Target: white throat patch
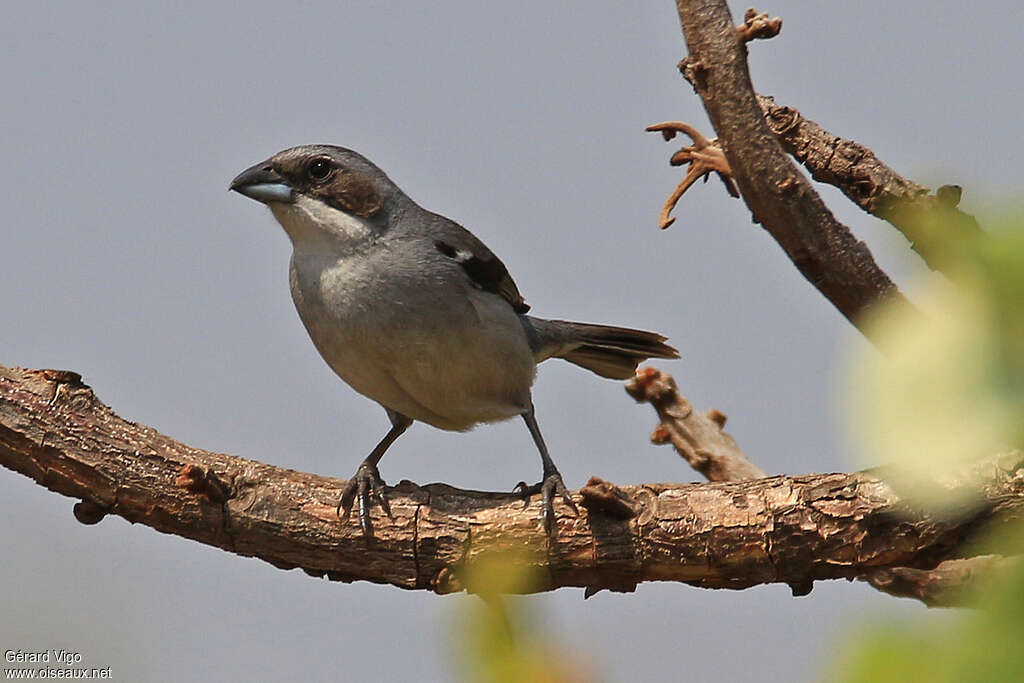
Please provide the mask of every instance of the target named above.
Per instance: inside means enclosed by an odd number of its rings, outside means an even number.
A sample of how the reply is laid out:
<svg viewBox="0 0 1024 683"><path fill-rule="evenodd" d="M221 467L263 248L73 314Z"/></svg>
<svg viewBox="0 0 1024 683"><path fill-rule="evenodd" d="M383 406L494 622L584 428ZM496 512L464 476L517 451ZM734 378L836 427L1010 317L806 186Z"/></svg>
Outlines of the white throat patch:
<svg viewBox="0 0 1024 683"><path fill-rule="evenodd" d="M269 206L274 216L288 234L294 246L330 242L346 245L354 245L365 241L373 235L373 229L365 219L347 214L320 201L300 194L295 194L295 201L290 204L272 202Z"/></svg>

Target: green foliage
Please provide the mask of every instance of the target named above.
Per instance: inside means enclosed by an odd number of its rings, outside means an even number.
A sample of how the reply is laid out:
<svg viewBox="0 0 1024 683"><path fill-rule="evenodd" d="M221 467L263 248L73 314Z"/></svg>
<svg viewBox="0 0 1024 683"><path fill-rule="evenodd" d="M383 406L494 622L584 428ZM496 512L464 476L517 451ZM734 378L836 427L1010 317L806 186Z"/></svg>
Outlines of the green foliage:
<svg viewBox="0 0 1024 683"><path fill-rule="evenodd" d="M987 219L988 235L969 239L956 235L944 243L956 246L939 255L949 279L933 276L915 299L921 303L921 314L882 307L871 322L883 338L879 352L867 351L851 365L852 427L872 459L895 459L901 468L893 484L901 493L934 514L953 513L959 501L951 501L940 484L968 464L1020 446L1024 440L1024 225L1019 218ZM951 615L950 620L876 624L858 636L832 678L846 683L1004 681L1024 681L1024 563L1018 562L973 590L975 608ZM1015 527L983 542L988 548L1020 549L1024 530Z"/></svg>
<svg viewBox="0 0 1024 683"><path fill-rule="evenodd" d="M1003 576L995 578L979 592L978 608L957 615L947 623L920 625L912 623L875 625L852 642L851 653L840 667L834 679L843 683L905 683L909 681L926 681L930 683L991 683L1020 681L1024 675L1024 592L1024 565L1018 564Z"/></svg>
<svg viewBox="0 0 1024 683"><path fill-rule="evenodd" d="M556 636L546 629L542 620L530 608L530 599L508 596L528 591L542 586L543 577L538 570L542 565L542 557L532 557L526 551L495 547L476 555L460 573L467 589L475 595L459 611L454 646L460 657L465 680L483 683L566 683L587 680L567 658Z"/></svg>
<svg viewBox="0 0 1024 683"><path fill-rule="evenodd" d="M850 374L851 430L870 459L895 462L902 471L894 484L919 504L937 506L957 503L934 497L945 493L933 484L956 474L965 464L1014 448L1024 441L1024 247L1024 233L1019 224L1007 220L997 229L977 239L949 239L957 250L938 255L951 279L934 274L915 296L920 312L882 305L867 323L874 326L881 353L870 348L853 361Z"/></svg>

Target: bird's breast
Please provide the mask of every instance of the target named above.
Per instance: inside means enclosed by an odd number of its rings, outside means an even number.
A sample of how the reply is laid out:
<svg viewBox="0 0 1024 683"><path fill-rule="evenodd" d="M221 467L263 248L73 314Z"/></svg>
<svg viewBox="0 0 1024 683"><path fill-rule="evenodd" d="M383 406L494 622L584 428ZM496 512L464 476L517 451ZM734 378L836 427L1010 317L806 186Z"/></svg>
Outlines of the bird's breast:
<svg viewBox="0 0 1024 683"><path fill-rule="evenodd" d="M417 262L407 256L396 260L393 253L381 249L377 254L334 255L294 253L292 261L291 286L296 307L317 349L334 371L357 391L400 413L444 429L467 429L477 422L501 420L526 411L536 365L517 315L501 297L474 288L443 269L451 265L445 262Z"/></svg>

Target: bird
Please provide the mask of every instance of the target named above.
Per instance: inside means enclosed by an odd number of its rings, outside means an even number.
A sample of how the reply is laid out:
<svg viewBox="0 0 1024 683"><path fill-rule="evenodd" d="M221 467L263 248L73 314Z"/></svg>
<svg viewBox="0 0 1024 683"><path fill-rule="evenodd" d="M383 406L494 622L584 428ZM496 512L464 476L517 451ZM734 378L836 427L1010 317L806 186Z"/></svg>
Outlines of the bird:
<svg viewBox="0 0 1024 683"><path fill-rule="evenodd" d="M337 513L344 524L358 500L359 526L368 542L373 539L372 503L392 517L378 465L387 449L416 421L447 431L466 431L477 425L522 417L542 460L542 478L536 485L515 487L524 498L541 493L543 525L548 533L556 536L556 495L577 515L578 511L546 446L536 419L531 392L538 362L558 357L608 379L632 378L639 363L649 358L677 358L679 354L661 334L622 327L547 319L534 316L502 261L476 236L452 220L420 207L375 164L353 150L321 143L287 148L239 173L228 188L267 206L292 243L289 277L292 298L306 330L326 364L355 391L383 406L392 425L342 489Z"/></svg>

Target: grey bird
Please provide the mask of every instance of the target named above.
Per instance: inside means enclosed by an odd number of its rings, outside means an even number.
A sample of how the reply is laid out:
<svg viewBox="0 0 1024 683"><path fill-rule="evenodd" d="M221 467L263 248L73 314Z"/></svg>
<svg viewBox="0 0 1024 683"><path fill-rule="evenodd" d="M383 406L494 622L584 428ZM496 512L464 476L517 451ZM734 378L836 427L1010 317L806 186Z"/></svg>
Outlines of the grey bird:
<svg viewBox="0 0 1024 683"><path fill-rule="evenodd" d="M627 328L534 318L503 263L475 236L452 220L421 208L372 163L354 151L331 145L305 145L284 150L240 173L229 188L268 206L291 240L290 287L295 306L318 351L333 371L356 391L384 406L392 426L344 487L338 507L344 522L358 499L361 529L368 541L374 538L370 510L373 500L391 516L377 464L389 446L417 420L443 430L466 431L478 424L522 416L541 455L542 479L537 485L516 487L523 496L542 493L544 527L552 534L555 528L554 496L558 495L576 513L576 507L544 443L534 413L530 391L539 361L559 357L609 379L625 379L633 376L638 363L649 358L678 358L678 354L659 334Z"/></svg>

